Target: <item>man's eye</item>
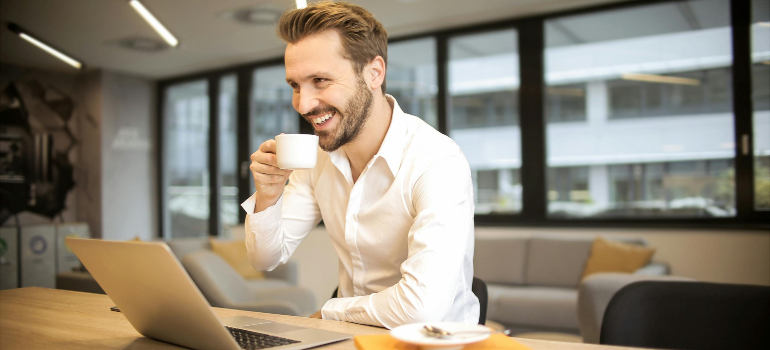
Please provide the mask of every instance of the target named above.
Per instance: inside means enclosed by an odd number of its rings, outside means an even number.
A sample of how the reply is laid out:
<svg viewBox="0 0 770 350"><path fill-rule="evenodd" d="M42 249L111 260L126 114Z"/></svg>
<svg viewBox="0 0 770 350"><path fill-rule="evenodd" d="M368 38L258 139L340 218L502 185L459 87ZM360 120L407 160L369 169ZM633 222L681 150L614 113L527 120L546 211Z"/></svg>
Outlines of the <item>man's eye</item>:
<svg viewBox="0 0 770 350"><path fill-rule="evenodd" d="M323 83L328 81L328 79L324 78L316 78L314 79L315 83Z"/></svg>

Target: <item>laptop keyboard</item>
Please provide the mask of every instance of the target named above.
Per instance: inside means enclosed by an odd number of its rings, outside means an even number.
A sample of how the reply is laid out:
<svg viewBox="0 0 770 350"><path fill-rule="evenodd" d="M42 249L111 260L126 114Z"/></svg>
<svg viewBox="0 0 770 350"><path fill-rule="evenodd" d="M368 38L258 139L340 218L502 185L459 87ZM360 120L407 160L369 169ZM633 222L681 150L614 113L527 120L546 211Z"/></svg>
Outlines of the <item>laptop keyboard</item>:
<svg viewBox="0 0 770 350"><path fill-rule="evenodd" d="M286 345L300 342L298 341L279 337L256 332L239 329L225 326L238 343L241 348L247 350L262 349Z"/></svg>

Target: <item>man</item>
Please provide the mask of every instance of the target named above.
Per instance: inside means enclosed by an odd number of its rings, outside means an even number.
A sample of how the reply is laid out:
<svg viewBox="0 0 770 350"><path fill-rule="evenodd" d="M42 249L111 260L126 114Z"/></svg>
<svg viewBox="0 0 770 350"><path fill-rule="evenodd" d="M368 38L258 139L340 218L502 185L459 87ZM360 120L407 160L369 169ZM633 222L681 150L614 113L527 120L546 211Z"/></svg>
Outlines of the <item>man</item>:
<svg viewBox="0 0 770 350"><path fill-rule="evenodd" d="M287 261L308 232L323 220L340 261L338 297L327 301L319 312L312 316L391 328L403 324L422 321L452 321L476 324L479 316L479 302L471 290L473 274L473 187L468 163L455 143L418 118L404 113L393 98L385 93L387 50L387 33L368 11L358 6L345 3L322 2L284 14L278 24L278 33L288 44L285 52L286 80L293 89L293 107L314 127L321 149L315 169L288 171L277 168L274 140L265 141L251 157L256 193L241 205L246 211L246 242L251 263L257 269L270 270Z"/></svg>

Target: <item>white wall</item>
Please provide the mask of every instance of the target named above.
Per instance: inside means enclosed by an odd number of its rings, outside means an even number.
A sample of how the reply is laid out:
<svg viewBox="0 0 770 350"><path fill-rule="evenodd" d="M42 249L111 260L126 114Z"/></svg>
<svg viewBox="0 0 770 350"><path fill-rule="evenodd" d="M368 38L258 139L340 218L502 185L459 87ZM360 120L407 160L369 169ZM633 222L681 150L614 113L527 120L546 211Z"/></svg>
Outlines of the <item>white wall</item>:
<svg viewBox="0 0 770 350"><path fill-rule="evenodd" d="M144 240L150 240L157 237L158 226L156 152L156 122L155 109L156 91L154 83L144 79L105 71L101 73L103 122L101 130L102 188L101 195L102 205L102 239L127 240L137 236Z"/></svg>
<svg viewBox="0 0 770 350"><path fill-rule="evenodd" d="M75 108L68 122L78 142L68 155L74 167L75 188L67 195L66 206L59 219L53 220L39 215L26 212L19 215L21 225L46 224L57 222L88 222L92 237L119 240L127 240L138 236L145 241L157 237L158 226L156 152L155 83L145 79L111 72L95 70L77 74L64 74L8 65L4 65L0 71L0 89L12 82L17 82L27 105L28 110L33 117L42 117L54 112L28 95L34 93L33 84L39 84L45 88L61 92L74 100ZM33 124L33 132L44 132L42 126ZM5 225L12 225L14 220L9 220Z"/></svg>

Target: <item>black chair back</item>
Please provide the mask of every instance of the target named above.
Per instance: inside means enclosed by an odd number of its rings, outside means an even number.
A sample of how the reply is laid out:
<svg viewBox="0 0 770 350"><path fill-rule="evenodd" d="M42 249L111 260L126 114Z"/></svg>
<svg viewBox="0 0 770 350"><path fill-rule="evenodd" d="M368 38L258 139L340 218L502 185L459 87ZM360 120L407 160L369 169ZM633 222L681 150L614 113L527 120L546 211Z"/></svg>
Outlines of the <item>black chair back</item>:
<svg viewBox="0 0 770 350"><path fill-rule="evenodd" d="M479 300L480 305L479 325L485 325L488 297L488 293L486 284L481 279L474 277L472 283L472 292L476 295ZM334 291L331 298L336 298L338 291L338 286Z"/></svg>
<svg viewBox="0 0 770 350"><path fill-rule="evenodd" d="M479 322L477 322L481 325L485 325L486 321L486 317L488 300L488 292L486 283L480 279L474 276L472 283L472 291L476 296L479 300L480 307Z"/></svg>
<svg viewBox="0 0 770 350"><path fill-rule="evenodd" d="M600 337L600 344L638 347L676 349L770 349L770 287L761 286L686 282L644 281L630 284L617 292L611 300L606 310L602 323Z"/></svg>

